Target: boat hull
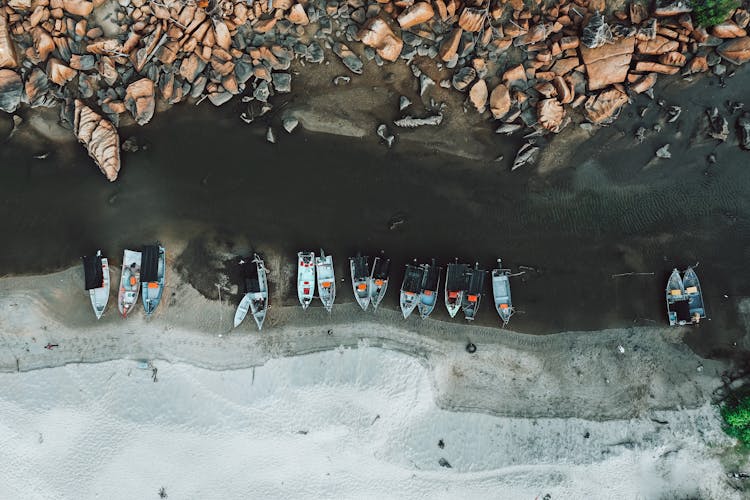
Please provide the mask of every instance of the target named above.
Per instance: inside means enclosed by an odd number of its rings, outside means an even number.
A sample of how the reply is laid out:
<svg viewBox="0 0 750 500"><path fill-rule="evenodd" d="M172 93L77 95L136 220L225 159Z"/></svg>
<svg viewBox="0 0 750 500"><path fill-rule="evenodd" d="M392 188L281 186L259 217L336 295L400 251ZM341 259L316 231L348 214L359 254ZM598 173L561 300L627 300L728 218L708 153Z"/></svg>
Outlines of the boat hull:
<svg viewBox="0 0 750 500"><path fill-rule="evenodd" d="M298 252L298 271L297 284L298 300L305 311L313 301L316 281L315 262L315 254L311 252Z"/></svg>
<svg viewBox="0 0 750 500"><path fill-rule="evenodd" d="M330 255L321 254L321 257L316 257L315 261L316 265L316 269L318 290L318 295L325 309L330 313L334 304L336 291L335 280L335 276L332 258Z"/></svg>
<svg viewBox="0 0 750 500"><path fill-rule="evenodd" d="M463 296L463 291L454 292L446 291L445 296L446 294L445 301L446 308L451 318L454 318L461 309L461 305ZM451 293L455 293L457 294L454 298L450 298L447 296Z"/></svg>
<svg viewBox="0 0 750 500"><path fill-rule="evenodd" d="M410 295L402 291L400 299L400 306L404 319L407 319L415 309L418 303L418 294L412 294Z"/></svg>
<svg viewBox="0 0 750 500"><path fill-rule="evenodd" d="M250 309L257 327L259 331L262 330L263 324L266 316L268 305L268 297L267 272L263 262L257 255L254 260L257 266L258 272L258 279L260 287L259 291L251 294Z"/></svg>
<svg viewBox="0 0 750 500"><path fill-rule="evenodd" d="M103 285L102 287L89 290L91 304L97 319L101 318L106 308L110 293L110 278L109 267L107 258L101 258L103 278Z"/></svg>
<svg viewBox="0 0 750 500"><path fill-rule="evenodd" d="M514 311L512 305L511 292L509 278L509 270L501 269L494 269L492 272L492 284L495 309L503 322L503 326L507 325Z"/></svg>
<svg viewBox="0 0 750 500"><path fill-rule="evenodd" d="M386 294L389 280L388 277L388 269L390 261L391 260L379 257L376 257L374 260L369 282L370 298L370 302L374 312L382 301Z"/></svg>
<svg viewBox="0 0 750 500"><path fill-rule="evenodd" d="M685 289L682 279L678 270L674 268L669 278L666 289L666 307L668 319L670 326L686 325L687 319L689 311Z"/></svg>
<svg viewBox="0 0 750 500"><path fill-rule="evenodd" d="M124 252L120 286L118 294L118 308L122 316L125 317L132 311L133 307L137 302L140 289L140 278L141 252L126 250Z"/></svg>
<svg viewBox="0 0 750 500"><path fill-rule="evenodd" d="M250 304L252 300L252 297L250 293L246 293L243 297L238 306L235 313L234 320L234 326L235 328L239 326L245 318L250 308Z"/></svg>
<svg viewBox="0 0 750 500"><path fill-rule="evenodd" d="M355 260L350 258L350 268L352 287L355 299L362 309L364 311L366 311L370 302L370 280L369 276L357 276Z"/></svg>

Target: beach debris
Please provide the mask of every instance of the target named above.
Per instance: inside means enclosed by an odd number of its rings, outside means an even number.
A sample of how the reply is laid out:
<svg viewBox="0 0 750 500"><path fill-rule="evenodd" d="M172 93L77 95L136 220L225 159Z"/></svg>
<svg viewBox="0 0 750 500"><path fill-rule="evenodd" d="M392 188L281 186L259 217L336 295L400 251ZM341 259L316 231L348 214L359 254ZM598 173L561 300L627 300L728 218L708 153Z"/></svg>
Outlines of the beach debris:
<svg viewBox="0 0 750 500"><path fill-rule="evenodd" d="M247 112L242 112L240 115L240 119L244 122L248 124L252 123L254 119L254 118L247 114Z"/></svg>
<svg viewBox="0 0 750 500"><path fill-rule="evenodd" d="M710 153L707 157L706 159L708 164L711 165L716 164L717 160L716 154L714 153Z"/></svg>
<svg viewBox="0 0 750 500"><path fill-rule="evenodd" d="M741 148L746 150L750 150L750 112L745 112L737 119L737 126L739 139L739 143Z"/></svg>
<svg viewBox="0 0 750 500"><path fill-rule="evenodd" d="M641 126L642 127L639 127L635 133L635 138L637 143L640 144L645 140L646 134L646 128Z"/></svg>
<svg viewBox="0 0 750 500"><path fill-rule="evenodd" d="M440 449L444 449L445 445L443 439L439 439L438 444L438 446Z"/></svg>
<svg viewBox="0 0 750 500"><path fill-rule="evenodd" d="M430 77L423 73L419 76L420 86L420 96L424 95L430 87L435 85L435 82Z"/></svg>
<svg viewBox="0 0 750 500"><path fill-rule="evenodd" d="M625 353L625 349L622 345L618 345L617 348L617 349L620 354L624 354Z"/></svg>
<svg viewBox="0 0 750 500"><path fill-rule="evenodd" d="M385 124L380 124L377 128L377 134L386 144L390 148L394 142L395 138L390 132Z"/></svg>
<svg viewBox="0 0 750 500"><path fill-rule="evenodd" d="M717 107L714 107L706 111L709 122L708 136L723 142L726 141L729 135L729 130L728 121L720 115Z"/></svg>
<svg viewBox="0 0 750 500"><path fill-rule="evenodd" d="M663 159L667 159L671 158L671 153L669 150L670 144L665 144L665 145L658 149L655 154L657 158Z"/></svg>
<svg viewBox="0 0 750 500"><path fill-rule="evenodd" d="M39 160L44 160L48 158L50 153L48 152L44 152L44 153L33 155L33 158Z"/></svg>
<svg viewBox="0 0 750 500"><path fill-rule="evenodd" d="M165 487L161 487L159 490L158 494L160 499L164 499L168 498Z"/></svg>
<svg viewBox="0 0 750 500"><path fill-rule="evenodd" d="M528 164L533 164L536 160L536 158L540 150L540 147L535 146L533 142L527 142L521 147L517 153L512 166L511 171L515 170L519 168Z"/></svg>
<svg viewBox="0 0 750 500"><path fill-rule="evenodd" d="M299 122L298 118L292 117L286 117L282 119L282 125L284 129L287 133L292 133L294 129L298 126Z"/></svg>
<svg viewBox="0 0 750 500"><path fill-rule="evenodd" d="M406 221L406 216L401 214L395 214L389 221L389 230L394 230L405 223Z"/></svg>
<svg viewBox="0 0 750 500"><path fill-rule="evenodd" d="M440 466L447 468L452 468L451 464L444 458L441 457L438 462Z"/></svg>
<svg viewBox="0 0 750 500"><path fill-rule="evenodd" d="M511 135L516 132L523 128L523 125L515 123L505 123L496 129L495 133L507 135Z"/></svg>
<svg viewBox="0 0 750 500"><path fill-rule="evenodd" d="M340 75L336 76L333 80L333 84L337 86L350 83L352 77Z"/></svg>
<svg viewBox="0 0 750 500"><path fill-rule="evenodd" d="M405 96L400 96L399 103L399 110L402 111L408 107L413 103Z"/></svg>
<svg viewBox="0 0 750 500"><path fill-rule="evenodd" d="M469 342L468 344L467 342L466 348L465 348L468 353L475 353L477 349L477 346L473 343Z"/></svg>
<svg viewBox="0 0 750 500"><path fill-rule="evenodd" d="M679 117L681 114L682 110L683 109L679 106L674 105L669 107L667 112L668 116L668 120L667 121L668 123L672 123L676 121Z"/></svg>
<svg viewBox="0 0 750 500"><path fill-rule="evenodd" d="M136 152L140 149L138 145L137 140L134 136L132 136L123 141L121 146L121 150L127 152Z"/></svg>
<svg viewBox="0 0 750 500"><path fill-rule="evenodd" d="M414 128L422 126L436 126L441 124L443 117L442 113L438 113L424 118L419 118L411 116L406 116L398 120L394 121L394 124L399 127L406 128Z"/></svg>
<svg viewBox="0 0 750 500"><path fill-rule="evenodd" d="M597 10L583 29L580 42L586 47L593 49L601 47L607 43L613 43L614 39L610 28L599 11Z"/></svg>
<svg viewBox="0 0 750 500"><path fill-rule="evenodd" d="M363 72L364 65L361 59L355 54L343 43L338 42L333 45L332 49L335 55L339 57L344 65L351 71L356 74L362 74Z"/></svg>
<svg viewBox="0 0 750 500"><path fill-rule="evenodd" d="M276 140L275 135L273 130L270 126L267 128L266 135L266 140L270 143L275 144Z"/></svg>
<svg viewBox="0 0 750 500"><path fill-rule="evenodd" d="M59 347L59 344L55 344L49 343L45 345L44 348L48 350L52 350L55 348Z"/></svg>

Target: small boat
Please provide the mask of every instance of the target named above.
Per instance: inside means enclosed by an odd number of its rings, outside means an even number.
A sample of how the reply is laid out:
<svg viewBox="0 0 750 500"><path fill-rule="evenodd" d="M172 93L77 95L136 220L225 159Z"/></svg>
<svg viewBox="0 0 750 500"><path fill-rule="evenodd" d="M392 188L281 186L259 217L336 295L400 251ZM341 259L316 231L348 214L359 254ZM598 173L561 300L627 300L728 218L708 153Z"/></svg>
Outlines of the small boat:
<svg viewBox="0 0 750 500"><path fill-rule="evenodd" d="M312 252L298 252L298 275L297 284L298 298L304 310L308 307L314 298L315 284L315 254Z"/></svg>
<svg viewBox="0 0 750 500"><path fill-rule="evenodd" d="M136 303L140 288L141 252L127 250L124 250L120 286L118 296L118 308L122 316L126 317Z"/></svg>
<svg viewBox="0 0 750 500"><path fill-rule="evenodd" d="M147 315L152 314L160 302L164 289L166 260L164 247L157 245L148 245L143 247L142 251L141 270L141 277L142 299L145 311Z"/></svg>
<svg viewBox="0 0 750 500"><path fill-rule="evenodd" d="M503 326L506 326L514 312L512 304L509 277L511 273L510 269L506 269L502 268L502 259L497 259L498 268L492 270L491 278L492 282L493 296L496 309L503 323Z"/></svg>
<svg viewBox="0 0 750 500"><path fill-rule="evenodd" d="M353 291L356 300L363 310L366 310L370 301L370 295L369 284L370 280L369 271L369 257L358 255L355 257L350 258L350 267Z"/></svg>
<svg viewBox="0 0 750 500"><path fill-rule="evenodd" d="M246 259L239 260L243 276L245 288L245 294L238 307L235 314L234 323L235 327L239 326L244 319L249 309L253 317L259 330L262 330L263 323L265 319L268 305L267 270L264 265L264 261L255 253L252 260Z"/></svg>
<svg viewBox="0 0 750 500"><path fill-rule="evenodd" d="M687 298L690 320L692 324L697 324L706 317L706 312L702 296L702 292L699 280L696 273L692 267L688 267L683 276L683 284Z"/></svg>
<svg viewBox="0 0 750 500"><path fill-rule="evenodd" d="M335 300L335 277L332 256L326 256L321 248L321 256L315 258L315 264L317 276L318 294L322 303L326 310L330 313Z"/></svg>
<svg viewBox="0 0 750 500"><path fill-rule="evenodd" d="M400 293L400 305L404 319L408 318L412 311L416 308L419 301L419 296L425 272L424 268L416 264L416 260L412 265L407 263Z"/></svg>
<svg viewBox="0 0 750 500"><path fill-rule="evenodd" d="M370 277L370 300L374 310L376 310L384 297L387 289L390 263L390 259L383 256L379 256L374 259L372 270Z"/></svg>
<svg viewBox="0 0 750 500"><path fill-rule="evenodd" d="M439 291L441 268L437 266L435 259L432 259L431 264L425 264L421 266L424 270L424 275L421 287L418 305L419 312L422 319L427 318L432 312L437 302Z"/></svg>
<svg viewBox="0 0 750 500"><path fill-rule="evenodd" d="M110 279L108 262L108 258L103 258L100 250L98 250L95 256L86 256L82 257L84 270L85 286L85 290L89 291L91 303L97 319L100 319L106 307L108 301L110 289Z"/></svg>
<svg viewBox="0 0 750 500"><path fill-rule="evenodd" d="M674 268L669 278L666 289L666 300L668 316L670 326L685 325L690 319L689 307L686 293L683 281L678 270Z"/></svg>
<svg viewBox="0 0 750 500"><path fill-rule="evenodd" d="M447 267L444 298L446 307L451 318L455 317L461 307L463 295L466 288L467 281L466 274L467 264L458 264L458 259L453 263L449 263Z"/></svg>
<svg viewBox="0 0 750 500"><path fill-rule="evenodd" d="M474 320L480 306L486 271L479 269L479 263L477 262L474 268L467 271L467 288L463 296L462 303L462 308L464 312L466 320L470 321Z"/></svg>

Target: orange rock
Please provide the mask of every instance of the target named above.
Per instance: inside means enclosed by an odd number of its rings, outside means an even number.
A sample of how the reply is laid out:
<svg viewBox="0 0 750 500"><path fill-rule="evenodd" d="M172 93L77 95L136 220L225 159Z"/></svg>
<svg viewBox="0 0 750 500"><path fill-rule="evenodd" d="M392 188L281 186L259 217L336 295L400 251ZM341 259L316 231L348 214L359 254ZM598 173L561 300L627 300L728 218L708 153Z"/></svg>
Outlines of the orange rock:
<svg viewBox="0 0 750 500"><path fill-rule="evenodd" d="M154 82L147 78L143 78L128 85L124 101L126 107L130 112L138 125L144 125L149 122L153 116L155 109L155 98L154 94L155 90Z"/></svg>
<svg viewBox="0 0 750 500"><path fill-rule="evenodd" d="M61 86L70 81L77 75L77 71L65 65L59 60L55 58L50 58L47 64L46 70L49 80Z"/></svg>
<svg viewBox="0 0 750 500"><path fill-rule="evenodd" d="M723 43L716 49L719 54L728 61L735 64L742 64L750 60L750 37L740 37Z"/></svg>
<svg viewBox="0 0 750 500"><path fill-rule="evenodd" d="M450 61L457 53L463 31L460 27L454 29L448 37L443 40L439 52L439 57L446 62Z"/></svg>
<svg viewBox="0 0 750 500"><path fill-rule="evenodd" d="M62 8L69 13L76 16L86 17L90 15L93 10L93 2L86 0L62 0Z"/></svg>
<svg viewBox="0 0 750 500"><path fill-rule="evenodd" d="M598 124L611 121L622 106L628 103L628 98L626 94L614 88L599 93L601 94L589 96L584 105L584 112L587 119L593 123Z"/></svg>
<svg viewBox="0 0 750 500"><path fill-rule="evenodd" d="M503 75L502 80L504 84L510 87L514 82L521 81L526 82L526 72L524 66L520 64L516 66L505 71Z"/></svg>
<svg viewBox="0 0 750 500"><path fill-rule="evenodd" d="M742 37L747 36L746 30L740 27L732 21L726 21L712 27L712 34L717 37L725 39L730 38L738 38Z"/></svg>
<svg viewBox="0 0 750 500"><path fill-rule="evenodd" d="M688 74L707 72L709 68L706 56L694 56L688 64L687 71Z"/></svg>
<svg viewBox="0 0 750 500"><path fill-rule="evenodd" d="M309 24L309 19L307 14L303 5L299 4L294 4L289 12L288 17L289 21L295 24L304 26Z"/></svg>
<svg viewBox="0 0 750 500"><path fill-rule="evenodd" d="M510 94L507 86L503 84L499 84L492 91L489 99L491 112L494 118L500 119L508 113L511 105Z"/></svg>
<svg viewBox="0 0 750 500"><path fill-rule="evenodd" d="M122 47L118 40L114 39L104 39L91 43L86 46L86 51L90 53L97 54L110 54L121 51Z"/></svg>
<svg viewBox="0 0 750 500"><path fill-rule="evenodd" d="M552 81L551 85L555 88L555 94L557 98L561 104L567 104L572 102L575 95L574 85L566 80L560 76L556 76Z"/></svg>
<svg viewBox="0 0 750 500"><path fill-rule="evenodd" d="M107 84L111 86L115 83L119 75L118 75L115 64L114 60L110 57L106 56L102 56L99 61L97 65L97 70Z"/></svg>
<svg viewBox="0 0 750 500"><path fill-rule="evenodd" d="M438 14L441 20L445 22L448 17L447 6L443 0L435 0L434 2L436 7L438 11Z"/></svg>
<svg viewBox="0 0 750 500"><path fill-rule="evenodd" d="M385 21L379 17L375 17L368 20L359 32L358 35L362 43L375 49L382 59L389 61L396 61L401 53L403 46L403 41L397 37Z"/></svg>
<svg viewBox="0 0 750 500"><path fill-rule="evenodd" d="M261 20L256 23L253 27L253 31L260 33L266 33L272 29L273 29L278 19L276 18L270 18L272 19Z"/></svg>
<svg viewBox="0 0 750 500"><path fill-rule="evenodd" d="M660 55L665 53L679 50L679 42L674 40L670 40L658 34L654 39L645 41L639 41L636 47L636 51L641 54L650 55Z"/></svg>
<svg viewBox="0 0 750 500"><path fill-rule="evenodd" d="M630 3L629 8L629 15L632 25L639 25L640 23L648 18L648 12L644 4L635 1Z"/></svg>
<svg viewBox="0 0 750 500"><path fill-rule="evenodd" d="M658 76L657 73L650 73L643 76L630 86L630 88L632 91L640 94L652 88L655 84Z"/></svg>
<svg viewBox="0 0 750 500"><path fill-rule="evenodd" d="M539 101L537 105L537 115L539 123L545 129L555 133L559 132L562 123L565 116L565 112L563 107L557 99L551 98Z"/></svg>
<svg viewBox="0 0 750 500"><path fill-rule="evenodd" d="M659 56L659 62L666 65L682 67L686 61L686 56L678 52L669 52Z"/></svg>
<svg viewBox="0 0 750 500"><path fill-rule="evenodd" d="M545 40L549 34L546 24L537 24L531 28L528 32L516 38L513 42L514 46L523 46L537 43Z"/></svg>
<svg viewBox="0 0 750 500"><path fill-rule="evenodd" d="M397 18L398 22L402 29L406 29L428 21L433 17L434 11L431 5L427 2L417 2L403 11Z"/></svg>
<svg viewBox="0 0 750 500"><path fill-rule="evenodd" d="M559 46L562 51L570 49L574 49L579 47L579 38L576 36L566 36L560 39Z"/></svg>
<svg viewBox="0 0 750 500"><path fill-rule="evenodd" d="M557 95L556 87L549 82L542 82L534 86L535 90L537 90L540 94L546 98L556 97Z"/></svg>
<svg viewBox="0 0 750 500"><path fill-rule="evenodd" d="M562 76L572 71L580 65L580 61L578 57L569 57L567 58L559 59L553 66L551 69L556 75Z"/></svg>
<svg viewBox="0 0 750 500"><path fill-rule="evenodd" d="M16 54L15 47L8 30L8 25L5 12L0 9L0 68L15 68L18 64L18 60Z"/></svg>
<svg viewBox="0 0 750 500"><path fill-rule="evenodd" d="M460 27L466 31L473 32L479 31L483 26L486 14L485 9L468 7L465 7L461 13L458 23Z"/></svg>
<svg viewBox="0 0 750 500"><path fill-rule="evenodd" d="M121 166L120 161L120 147L119 136L116 129L112 123L95 112L80 100L76 99L74 115L74 132L78 141L84 145L90 156L110 182L116 180Z"/></svg>
<svg viewBox="0 0 750 500"><path fill-rule="evenodd" d="M216 42L219 46L225 50L229 50L232 44L232 39L229 30L224 22L220 20L214 22L214 34Z"/></svg>
<svg viewBox="0 0 750 500"><path fill-rule="evenodd" d="M46 61L49 56L55 49L55 45L52 38L41 26L37 26L32 30L32 34L34 49L40 61L42 62Z"/></svg>
<svg viewBox="0 0 750 500"><path fill-rule="evenodd" d="M0 111L13 114L20 105L24 89L24 86L20 75L11 69L0 69Z"/></svg>
<svg viewBox="0 0 750 500"><path fill-rule="evenodd" d="M633 54L635 41L633 37L619 38L612 43L593 49L583 46L579 47L588 77L588 90L598 90L606 87L610 84L624 82L626 78Z"/></svg>
<svg viewBox="0 0 750 500"><path fill-rule="evenodd" d="M475 108L479 113L483 113L485 111L488 97L488 89L485 80L479 79L471 88L469 94L469 98L471 102Z"/></svg>
<svg viewBox="0 0 750 500"><path fill-rule="evenodd" d="M671 75L675 74L679 71L679 67L675 66L670 66L663 64L654 62L646 61L638 61L636 64L635 71L643 73L653 72L658 73Z"/></svg>

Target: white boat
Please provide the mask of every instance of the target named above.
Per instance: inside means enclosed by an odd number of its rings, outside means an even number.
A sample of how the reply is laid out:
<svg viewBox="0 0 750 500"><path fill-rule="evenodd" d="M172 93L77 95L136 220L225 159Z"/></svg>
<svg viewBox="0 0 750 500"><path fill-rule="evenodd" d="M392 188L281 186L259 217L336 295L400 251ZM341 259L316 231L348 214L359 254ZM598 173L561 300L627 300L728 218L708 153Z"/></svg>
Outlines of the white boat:
<svg viewBox="0 0 750 500"><path fill-rule="evenodd" d="M691 324L696 324L700 323L700 320L706 318L705 306L703 300L701 286L697 275L692 267L688 267L683 276L683 284L685 288L689 310L690 320Z"/></svg>
<svg viewBox="0 0 750 500"><path fill-rule="evenodd" d="M424 270L424 275L421 287L418 305L419 314L422 319L426 319L433 311L438 299L440 282L441 268L437 266L435 259L432 259L431 264L425 264L421 266Z"/></svg>
<svg viewBox="0 0 750 500"><path fill-rule="evenodd" d="M491 274L494 301L495 307L503 323L503 326L506 326L514 312L512 304L509 277L511 273L510 269L503 269L501 259L498 259L498 268L492 270L492 276Z"/></svg>
<svg viewBox="0 0 750 500"><path fill-rule="evenodd" d="M85 285L85 289L89 291L91 303L97 319L100 319L103 314L107 304L110 292L110 278L108 262L108 258L103 258L99 249L94 257L86 256L82 257L84 270Z"/></svg>
<svg viewBox="0 0 750 500"><path fill-rule="evenodd" d="M369 266L369 257L358 255L355 257L350 258L350 266L352 285L355 298L362 309L366 310L370 301L370 292L369 287L370 283Z"/></svg>
<svg viewBox="0 0 750 500"><path fill-rule="evenodd" d="M383 256L375 257L370 278L370 284L369 288L370 292L370 301L373 307L373 310L376 310L386 294L389 278L390 259Z"/></svg>
<svg viewBox="0 0 750 500"><path fill-rule="evenodd" d="M315 254L312 252L298 252L298 271L297 286L298 298L304 310L308 308L314 297L315 285Z"/></svg>
<svg viewBox="0 0 750 500"><path fill-rule="evenodd" d="M479 263L477 262L474 268L467 271L467 288L463 296L462 307L467 321L473 321L475 318L480 306L486 272L487 271L479 269Z"/></svg>
<svg viewBox="0 0 750 500"><path fill-rule="evenodd" d="M669 277L666 289L666 302L669 322L670 326L685 325L690 319L688 302L684 284L679 272L675 267Z"/></svg>
<svg viewBox="0 0 750 500"><path fill-rule="evenodd" d="M335 289L335 276L332 258L329 254L327 257L321 248L321 256L315 258L318 290L318 295L326 310L330 313L335 300L336 287Z"/></svg>
<svg viewBox="0 0 750 500"><path fill-rule="evenodd" d="M451 319L455 316L461 308L463 297L467 283L466 270L468 265L459 263L457 258L453 263L449 263L447 267L444 295L445 304Z"/></svg>
<svg viewBox="0 0 750 500"><path fill-rule="evenodd" d="M157 245L148 245L143 247L142 251L141 266L141 293L145 311L147 315L152 314L160 302L164 290L166 261L165 251L164 247Z"/></svg>
<svg viewBox="0 0 750 500"><path fill-rule="evenodd" d="M141 252L133 251L125 249L123 257L121 278L118 296L118 308L122 317L127 317L132 308L136 304L140 288Z"/></svg>
<svg viewBox="0 0 750 500"><path fill-rule="evenodd" d="M251 261L244 259L240 261L243 273L245 288L246 292L237 309L234 320L234 326L237 327L244 319L249 309L253 317L259 330L261 330L267 313L268 301L267 270L264 265L264 262L256 253Z"/></svg>
<svg viewBox="0 0 750 500"><path fill-rule="evenodd" d="M421 287L425 271L422 267L417 265L416 261L412 264L406 264L405 273L400 292L400 306L404 319L408 318L418 304Z"/></svg>

